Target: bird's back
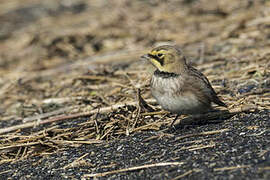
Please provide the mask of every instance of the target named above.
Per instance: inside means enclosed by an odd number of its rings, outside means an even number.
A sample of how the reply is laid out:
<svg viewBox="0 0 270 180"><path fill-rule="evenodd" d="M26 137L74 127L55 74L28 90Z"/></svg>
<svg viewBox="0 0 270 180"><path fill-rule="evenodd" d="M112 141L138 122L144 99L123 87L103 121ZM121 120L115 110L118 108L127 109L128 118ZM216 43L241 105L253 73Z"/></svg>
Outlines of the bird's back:
<svg viewBox="0 0 270 180"><path fill-rule="evenodd" d="M213 88L210 83L206 76L205 76L199 71L191 66L188 67L187 80L188 78L190 79L186 81L192 82L194 83L189 86L193 87L198 93L198 97L199 96L206 101L214 102L215 104L226 107L228 106L223 102L222 102Z"/></svg>

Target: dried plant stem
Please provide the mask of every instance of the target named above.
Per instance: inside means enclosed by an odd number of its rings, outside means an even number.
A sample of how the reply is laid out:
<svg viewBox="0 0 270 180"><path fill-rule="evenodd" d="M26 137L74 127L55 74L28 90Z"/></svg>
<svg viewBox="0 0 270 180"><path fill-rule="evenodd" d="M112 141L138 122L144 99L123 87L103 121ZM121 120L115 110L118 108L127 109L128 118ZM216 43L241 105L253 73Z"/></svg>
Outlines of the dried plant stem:
<svg viewBox="0 0 270 180"><path fill-rule="evenodd" d="M190 170L172 179L173 180L177 180L189 175L190 174L194 172L196 170Z"/></svg>
<svg viewBox="0 0 270 180"><path fill-rule="evenodd" d="M214 171L220 171L233 170L243 168L248 168L251 166L249 165L243 165L241 166L235 166L229 167L215 168Z"/></svg>
<svg viewBox="0 0 270 180"><path fill-rule="evenodd" d="M132 167L130 168L126 168L117 170L109 171L101 173L87 174L84 175L84 177L100 177L112 174L126 172L130 171L134 171L138 170L143 169L154 167L168 166L175 165L179 165L177 166L184 164L183 162L163 162L165 163L160 163L145 165Z"/></svg>
<svg viewBox="0 0 270 180"><path fill-rule="evenodd" d="M138 103L136 102L127 102L125 103L117 104L106 107L101 108L99 109L95 109L88 112L74 114L68 115L64 115L59 117L55 117L53 118L35 122L30 122L5 128L0 129L0 134L2 134L6 133L20 129L28 128L50 123L58 121L62 121L64 120L76 118L89 116L98 113L104 113L109 112L111 111L127 105L132 105L134 106ZM153 99L149 99L145 101L149 103L155 102Z"/></svg>
<svg viewBox="0 0 270 180"><path fill-rule="evenodd" d="M207 135L211 135L219 133L221 133L231 130L227 128L224 129L216 130L212 131L208 131L195 134L190 134L182 136L176 138L176 140L178 140L191 137L202 136Z"/></svg>

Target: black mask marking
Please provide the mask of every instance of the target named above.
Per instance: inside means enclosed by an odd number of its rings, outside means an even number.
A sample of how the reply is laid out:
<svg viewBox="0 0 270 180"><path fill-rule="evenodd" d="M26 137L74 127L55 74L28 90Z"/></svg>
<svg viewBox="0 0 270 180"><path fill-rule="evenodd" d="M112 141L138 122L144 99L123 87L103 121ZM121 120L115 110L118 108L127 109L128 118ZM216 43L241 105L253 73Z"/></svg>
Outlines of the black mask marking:
<svg viewBox="0 0 270 180"><path fill-rule="evenodd" d="M160 71L157 69L154 73L154 75L164 78L169 78L176 77L180 76L180 74L172 73L161 71Z"/></svg>
<svg viewBox="0 0 270 180"><path fill-rule="evenodd" d="M158 56L150 54L148 54L148 56L158 61L161 65L162 67L164 64L164 57L160 58Z"/></svg>

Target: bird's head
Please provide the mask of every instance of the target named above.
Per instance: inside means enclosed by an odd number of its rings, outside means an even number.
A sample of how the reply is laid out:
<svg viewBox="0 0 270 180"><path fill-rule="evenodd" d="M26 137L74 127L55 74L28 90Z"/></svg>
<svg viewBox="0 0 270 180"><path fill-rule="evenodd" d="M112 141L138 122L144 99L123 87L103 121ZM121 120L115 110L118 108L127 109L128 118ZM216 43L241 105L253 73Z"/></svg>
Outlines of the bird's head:
<svg viewBox="0 0 270 180"><path fill-rule="evenodd" d="M150 53L149 53L142 56L142 58L144 58L150 61L159 71L172 73L179 74L184 71L185 71L187 64L186 66L186 61L185 57L180 50L173 46L168 45L165 45L154 48Z"/></svg>

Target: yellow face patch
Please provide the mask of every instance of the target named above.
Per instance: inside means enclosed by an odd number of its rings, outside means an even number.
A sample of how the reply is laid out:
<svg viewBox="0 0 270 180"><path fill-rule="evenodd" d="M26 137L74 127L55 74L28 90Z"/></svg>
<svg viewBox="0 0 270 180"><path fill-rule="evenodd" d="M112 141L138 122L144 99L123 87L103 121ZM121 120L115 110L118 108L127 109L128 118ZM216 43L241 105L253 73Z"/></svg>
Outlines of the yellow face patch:
<svg viewBox="0 0 270 180"><path fill-rule="evenodd" d="M162 58L162 56L164 56L167 51L165 50L157 50L159 51L154 50L149 54L151 54L158 57Z"/></svg>
<svg viewBox="0 0 270 180"><path fill-rule="evenodd" d="M160 71L163 71L164 69L165 53L168 51L164 50L154 50L150 52L149 55L153 56L151 57L153 58L149 59L153 65L157 67Z"/></svg>

